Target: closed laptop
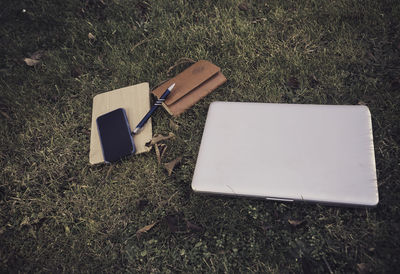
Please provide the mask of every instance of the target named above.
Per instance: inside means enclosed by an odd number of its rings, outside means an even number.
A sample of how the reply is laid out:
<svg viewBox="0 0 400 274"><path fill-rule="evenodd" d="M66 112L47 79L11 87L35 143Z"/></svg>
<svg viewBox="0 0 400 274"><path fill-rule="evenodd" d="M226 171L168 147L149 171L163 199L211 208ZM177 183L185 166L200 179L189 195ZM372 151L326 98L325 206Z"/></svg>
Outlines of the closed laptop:
<svg viewBox="0 0 400 274"><path fill-rule="evenodd" d="M192 188L195 192L263 198L270 200L289 201L301 201L354 206L376 206L378 202L378 192L370 110L366 106L330 105L275 104L263 103L219 102L213 102L210 106L208 113L192 182Z"/></svg>

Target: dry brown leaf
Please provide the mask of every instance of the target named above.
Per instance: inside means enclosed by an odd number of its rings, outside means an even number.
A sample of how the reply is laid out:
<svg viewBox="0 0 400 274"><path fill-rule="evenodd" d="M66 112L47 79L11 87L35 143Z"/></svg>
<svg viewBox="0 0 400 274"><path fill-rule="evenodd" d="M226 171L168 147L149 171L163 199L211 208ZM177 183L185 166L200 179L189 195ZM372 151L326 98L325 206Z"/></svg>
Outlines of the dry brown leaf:
<svg viewBox="0 0 400 274"><path fill-rule="evenodd" d="M144 233L146 233L154 227L158 222L158 221L155 222L149 225L145 226L138 230L137 229L136 235L138 238Z"/></svg>
<svg viewBox="0 0 400 274"><path fill-rule="evenodd" d="M38 64L39 63L41 62L38 60L37 60L30 58L24 58L23 61L29 66L34 66Z"/></svg>
<svg viewBox="0 0 400 274"><path fill-rule="evenodd" d="M35 52L28 58L24 58L23 61L29 66L34 66L41 62L40 61L40 60L43 55L44 50L39 50Z"/></svg>
<svg viewBox="0 0 400 274"><path fill-rule="evenodd" d="M298 221L300 220L293 220L289 219L288 221L290 225L294 226L295 227L296 227L302 224L303 222L304 224L304 220Z"/></svg>
<svg viewBox="0 0 400 274"><path fill-rule="evenodd" d="M167 136L161 134L157 134L152 138L150 142L147 143L146 146L151 146L161 141L169 139L175 137L175 133L174 135L171 131Z"/></svg>
<svg viewBox="0 0 400 274"><path fill-rule="evenodd" d="M89 32L88 35L89 40L96 40L96 38L93 34Z"/></svg>
<svg viewBox="0 0 400 274"><path fill-rule="evenodd" d="M199 232L203 230L203 228L197 225L190 222L191 221L186 220L186 225L188 230L196 232Z"/></svg>
<svg viewBox="0 0 400 274"><path fill-rule="evenodd" d="M0 110L0 114L4 116L5 118L10 119L10 116L6 113Z"/></svg>
<svg viewBox="0 0 400 274"><path fill-rule="evenodd" d="M239 4L238 7L241 11L247 11L248 9L247 3L243 2Z"/></svg>
<svg viewBox="0 0 400 274"><path fill-rule="evenodd" d="M181 156L177 158L170 162L164 164L164 165L167 170L169 176L171 175L175 166L181 161L183 157Z"/></svg>
<svg viewBox="0 0 400 274"><path fill-rule="evenodd" d="M357 264L357 269L358 273L363 274L371 273L372 271L371 267L368 264L364 263L361 263Z"/></svg>

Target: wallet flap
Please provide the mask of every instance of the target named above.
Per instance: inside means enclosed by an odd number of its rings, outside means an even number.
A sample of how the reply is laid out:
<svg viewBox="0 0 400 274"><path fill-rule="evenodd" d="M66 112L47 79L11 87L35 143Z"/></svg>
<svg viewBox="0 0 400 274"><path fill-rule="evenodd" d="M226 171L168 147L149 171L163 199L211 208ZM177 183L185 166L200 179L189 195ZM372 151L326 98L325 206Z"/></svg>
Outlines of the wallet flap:
<svg viewBox="0 0 400 274"><path fill-rule="evenodd" d="M164 83L151 92L159 99L165 91L171 84L175 83L176 85L167 98L164 103L168 106L171 105L177 101L197 87L207 80L220 71L219 67L205 60L200 60L173 78Z"/></svg>
<svg viewBox="0 0 400 274"><path fill-rule="evenodd" d="M179 115L199 101L201 99L210 93L215 89L227 81L224 75L220 71L213 76L184 96L177 102L171 105L166 108L168 112L172 115L177 116Z"/></svg>

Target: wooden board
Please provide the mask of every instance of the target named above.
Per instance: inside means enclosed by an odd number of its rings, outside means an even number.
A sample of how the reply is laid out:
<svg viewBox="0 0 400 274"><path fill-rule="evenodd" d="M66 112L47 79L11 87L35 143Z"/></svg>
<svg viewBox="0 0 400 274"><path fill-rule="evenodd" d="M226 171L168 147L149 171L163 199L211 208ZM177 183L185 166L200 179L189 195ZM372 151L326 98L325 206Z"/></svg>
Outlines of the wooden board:
<svg viewBox="0 0 400 274"><path fill-rule="evenodd" d="M150 109L150 98L149 85L147 82L118 89L96 95L93 99L93 105L91 129L90 149L89 160L90 164L96 164L104 162L101 146L96 123L97 117L118 108L124 108L126 112L131 129L132 131ZM134 136L134 142L136 149L136 154L148 152L151 148L144 145L152 139L152 132L151 117L146 124L138 134Z"/></svg>

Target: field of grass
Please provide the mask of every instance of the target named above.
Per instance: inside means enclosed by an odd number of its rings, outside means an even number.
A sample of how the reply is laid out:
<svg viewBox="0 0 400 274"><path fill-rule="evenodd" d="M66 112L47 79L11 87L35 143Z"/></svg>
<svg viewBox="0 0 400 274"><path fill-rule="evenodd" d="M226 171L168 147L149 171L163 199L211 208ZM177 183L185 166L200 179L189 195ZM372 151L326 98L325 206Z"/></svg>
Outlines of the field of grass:
<svg viewBox="0 0 400 274"><path fill-rule="evenodd" d="M0 272L228 272L330 273L337 272L395 272L400 262L399 150L400 136L400 4L396 1L317 1L154 1L96 0L13 1L7 0L0 4ZM190 186L208 107L214 100L231 101L329 104L366 104L372 113L380 202L374 209L342 208L310 204L269 202L249 199L202 196L193 193ZM154 151L127 159L117 164L90 166L88 162L92 98L102 92L147 81L151 88L182 71L189 63L176 64L181 58L206 59L220 66L228 82L176 119L160 108L153 118L153 134L174 132L176 138L164 141L168 147L162 163L184 156L170 177L158 162ZM39 63L29 67L23 60L41 50ZM137 236L137 230L153 224L152 229Z"/></svg>

